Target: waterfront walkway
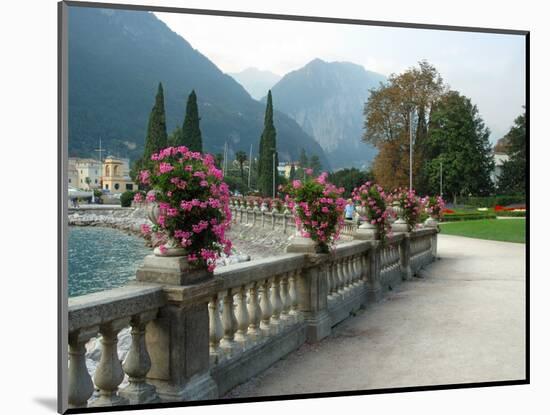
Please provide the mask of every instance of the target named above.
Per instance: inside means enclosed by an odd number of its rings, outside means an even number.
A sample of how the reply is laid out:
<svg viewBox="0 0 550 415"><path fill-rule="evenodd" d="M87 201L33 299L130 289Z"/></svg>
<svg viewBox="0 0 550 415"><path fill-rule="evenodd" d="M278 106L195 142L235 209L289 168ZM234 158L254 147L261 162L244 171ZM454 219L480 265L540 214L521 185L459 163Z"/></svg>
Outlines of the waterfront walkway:
<svg viewBox="0 0 550 415"><path fill-rule="evenodd" d="M525 375L525 245L481 240L439 234L438 239L438 260L421 273L423 277L402 284L398 291L391 292L379 303L371 306L337 326L329 337L314 345L306 344L264 372L232 390L226 397L249 397L334 391L358 390L425 385L522 379Z"/></svg>

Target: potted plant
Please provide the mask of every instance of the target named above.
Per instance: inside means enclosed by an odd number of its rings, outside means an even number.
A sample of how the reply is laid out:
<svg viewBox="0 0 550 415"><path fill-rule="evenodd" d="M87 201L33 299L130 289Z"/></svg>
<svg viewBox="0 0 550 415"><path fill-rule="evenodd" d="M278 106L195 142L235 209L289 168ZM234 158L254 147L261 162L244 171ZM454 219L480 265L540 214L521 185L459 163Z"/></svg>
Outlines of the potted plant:
<svg viewBox="0 0 550 415"><path fill-rule="evenodd" d="M445 203L444 199L440 196L426 196L422 201L422 203L426 212L429 216L424 223L426 227L437 227L438 223L441 219L443 212L445 208Z"/></svg>
<svg viewBox="0 0 550 415"><path fill-rule="evenodd" d="M414 189L409 190L405 188L401 188L396 190L392 196L394 207L399 218L393 225L395 231L406 231L410 232L415 229L420 219L421 210L422 206L419 199L416 195ZM396 228L401 224L403 227Z"/></svg>
<svg viewBox="0 0 550 415"><path fill-rule="evenodd" d="M380 185L368 182L353 190L352 197L354 201L361 203L357 210L360 215L366 219L362 223L356 233L360 239L380 239L383 245L387 237L391 232L391 225L389 221L392 212L387 205L388 197Z"/></svg>
<svg viewBox="0 0 550 415"><path fill-rule="evenodd" d="M190 151L184 146L179 147L168 147L151 156L152 163L150 169L139 172L139 179L141 184L151 189L146 196L141 192L136 194L134 198L135 202L147 201L152 228L145 226L142 230L147 233L153 232L164 236L164 240L154 251L155 256L185 256L191 266L199 268L207 268L211 273L214 269L217 259L221 252L230 253L231 245L225 234L230 225L231 215L229 207L229 187L224 183L222 173L215 165L213 156Z"/></svg>
<svg viewBox="0 0 550 415"><path fill-rule="evenodd" d="M345 201L341 196L344 190L325 181L328 175L326 172L315 178L310 173L305 175L304 181L295 180L282 189L287 193L285 200L294 215L298 237L304 238L308 241L299 248L300 243L289 246L286 251L300 250L309 244L315 253L329 253L329 248L339 237L340 230L344 222L343 216Z"/></svg>

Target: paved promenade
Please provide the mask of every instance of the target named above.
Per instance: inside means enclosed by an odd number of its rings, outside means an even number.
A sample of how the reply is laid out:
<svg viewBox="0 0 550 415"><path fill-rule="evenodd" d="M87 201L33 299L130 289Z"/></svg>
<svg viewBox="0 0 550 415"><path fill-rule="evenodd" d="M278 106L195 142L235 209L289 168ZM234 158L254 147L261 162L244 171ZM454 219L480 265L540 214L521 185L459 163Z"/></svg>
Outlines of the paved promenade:
<svg viewBox="0 0 550 415"><path fill-rule="evenodd" d="M381 302L361 311L335 328L330 336L317 344L305 345L261 374L231 391L226 397L241 397L351 390L358 390L408 386L520 379L525 377L525 245L521 244L487 241L439 234L439 260L422 272L423 277L404 283Z"/></svg>

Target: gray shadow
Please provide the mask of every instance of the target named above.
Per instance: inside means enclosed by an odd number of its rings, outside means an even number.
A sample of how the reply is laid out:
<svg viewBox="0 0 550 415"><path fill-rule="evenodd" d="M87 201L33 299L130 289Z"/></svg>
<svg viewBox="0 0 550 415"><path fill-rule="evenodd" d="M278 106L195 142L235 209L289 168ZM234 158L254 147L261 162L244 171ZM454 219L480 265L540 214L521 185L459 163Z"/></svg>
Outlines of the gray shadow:
<svg viewBox="0 0 550 415"><path fill-rule="evenodd" d="M54 412L57 412L57 400L56 398L46 397L36 397L38 398L34 398L34 401L39 404L48 409Z"/></svg>

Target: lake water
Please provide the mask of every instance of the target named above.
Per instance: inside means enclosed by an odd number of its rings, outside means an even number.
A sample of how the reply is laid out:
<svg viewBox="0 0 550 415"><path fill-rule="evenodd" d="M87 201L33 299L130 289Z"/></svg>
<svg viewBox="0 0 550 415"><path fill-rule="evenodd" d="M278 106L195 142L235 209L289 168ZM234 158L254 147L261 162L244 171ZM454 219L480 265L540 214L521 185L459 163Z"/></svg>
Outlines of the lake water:
<svg viewBox="0 0 550 415"><path fill-rule="evenodd" d="M134 235L129 235L116 229L97 227L69 227L68 244L68 266L69 274L68 279L69 297L90 293L122 286L130 279L134 278L136 270L146 255L150 254L152 250L144 245L144 240Z"/></svg>

